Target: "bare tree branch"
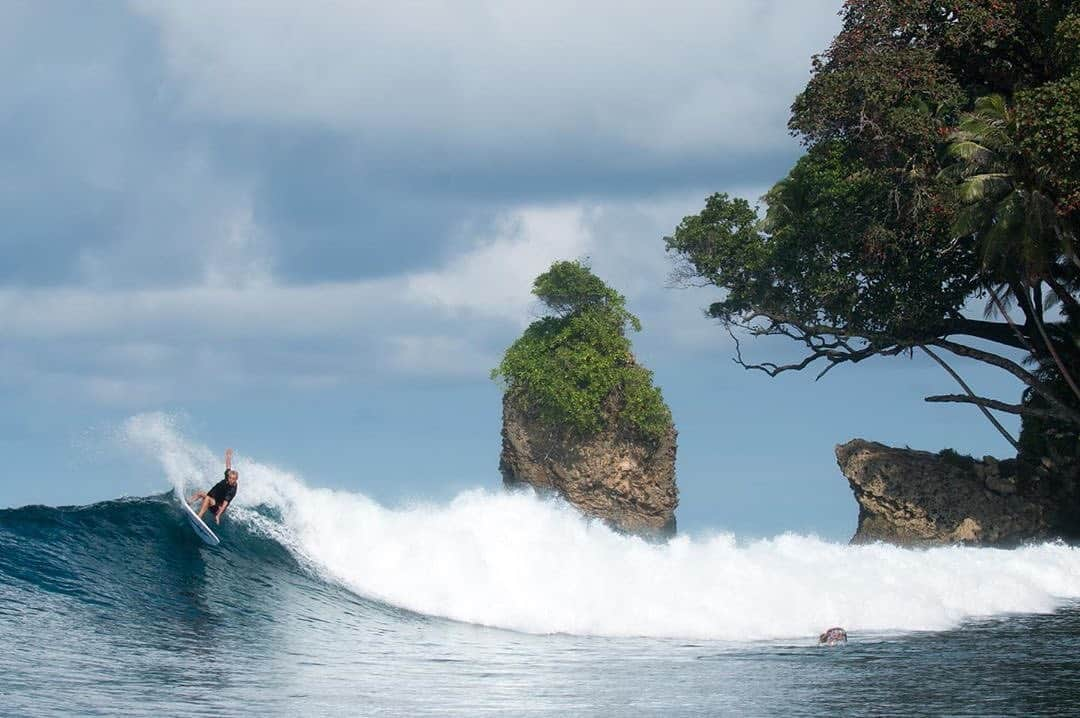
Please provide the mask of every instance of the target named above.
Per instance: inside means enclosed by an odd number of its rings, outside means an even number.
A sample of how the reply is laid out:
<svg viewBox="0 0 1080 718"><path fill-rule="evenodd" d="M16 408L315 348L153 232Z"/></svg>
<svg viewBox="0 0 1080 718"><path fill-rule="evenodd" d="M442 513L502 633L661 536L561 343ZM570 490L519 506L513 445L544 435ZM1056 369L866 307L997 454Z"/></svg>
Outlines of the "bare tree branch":
<svg viewBox="0 0 1080 718"><path fill-rule="evenodd" d="M942 359L934 352L924 345L922 348L925 353L937 362L945 371L951 375L964 390L969 399L979 399L970 388L966 382ZM973 401L984 415L1009 443L1019 452L1020 447L1018 442L989 411L985 405L977 401Z"/></svg>
<svg viewBox="0 0 1080 718"><path fill-rule="evenodd" d="M1030 350L1028 337L1021 331L1019 335L1011 328L1012 322L1008 324L1003 323L972 319L960 316L955 316L936 326L927 328L929 333L939 336L964 335L986 340L1020 349Z"/></svg>
<svg viewBox="0 0 1080 718"><path fill-rule="evenodd" d="M936 395L925 397L925 401L933 403L969 403L1012 414L1030 416L1046 419L1056 419L1056 413L1035 407L1026 406L1022 404L1010 404L1000 401L983 397L963 395Z"/></svg>
<svg viewBox="0 0 1080 718"><path fill-rule="evenodd" d="M1038 303L1025 293L1023 299L1029 304L1037 328L1059 371L1077 398L1080 399L1080 390L1058 354L1045 328L1043 320L1042 292L1041 285L1037 284L1031 287L1032 294L1038 293Z"/></svg>
<svg viewBox="0 0 1080 718"><path fill-rule="evenodd" d="M992 285L987 287L993 302L999 313L1006 321L1026 350L1035 355L1034 348L1014 322L1003 303L999 297L996 290Z"/></svg>
<svg viewBox="0 0 1080 718"><path fill-rule="evenodd" d="M1080 426L1080 413L1065 404L1047 387L1032 374L1016 363L998 355L942 339L926 343L943 348L957 355L974 359L1003 369L1016 377L1044 398L1058 410L1054 413L1058 418Z"/></svg>
<svg viewBox="0 0 1080 718"><path fill-rule="evenodd" d="M741 353L741 345L729 322L727 329L735 342L736 350L735 362L744 368L761 371L773 377L787 371L799 371L818 360L824 360L827 366L816 376L818 380L836 366L843 363L855 363L876 355L893 355L902 351L905 347L892 343L882 346L875 345L868 337L847 333L841 329L825 325L807 324L787 317L761 312L755 312L741 319L741 327L752 336L783 336L803 344L811 352L800 361L782 365L771 362L751 363L745 361ZM865 342L867 346L859 347L853 346L853 341ZM751 324L756 320L766 320L764 325Z"/></svg>
<svg viewBox="0 0 1080 718"><path fill-rule="evenodd" d="M976 360L1005 370L1041 396L1050 404L1050 408L1024 407L1022 414L1060 420L1080 426L1080 412L1064 403L1045 383L1018 363L994 353L941 338L898 339L894 337L870 336L830 325L804 322L782 315L759 311L746 315L738 320L724 322L735 343L736 355L733 361L745 369L760 371L772 377L788 371L799 371L820 360L826 365L814 379L819 379L840 364L856 363L873 356L892 356L921 347L933 358L968 392L969 399L959 403L969 403L979 407L987 418L1010 443L1016 446L1016 441L989 412L989 407L1008 412L1009 404L976 396L957 373L928 347L940 347L956 355ZM782 336L802 344L809 351L801 360L785 364L770 362L750 363L742 356L741 343L733 328L741 328L752 336ZM988 327L999 327L1009 334L1010 345L1019 347L1030 346L1030 340L1008 316L1008 324L1003 323L963 321L965 331L956 332L979 336ZM999 310L1004 308L1001 298L992 293Z"/></svg>

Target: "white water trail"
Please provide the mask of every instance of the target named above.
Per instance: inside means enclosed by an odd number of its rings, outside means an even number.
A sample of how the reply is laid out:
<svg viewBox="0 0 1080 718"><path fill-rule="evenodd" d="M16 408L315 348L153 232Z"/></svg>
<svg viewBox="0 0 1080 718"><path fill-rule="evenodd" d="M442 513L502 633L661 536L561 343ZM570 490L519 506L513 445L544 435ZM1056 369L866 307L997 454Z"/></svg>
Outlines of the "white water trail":
<svg viewBox="0 0 1080 718"><path fill-rule="evenodd" d="M792 534L742 544L729 534L694 537L683 535L661 545L614 533L563 504L521 493L476 490L462 493L447 504L386 508L360 494L309 487L296 476L242 456L236 461L241 477L234 518L269 534L331 579L362 595L423 614L532 633L749 640L812 636L835 624L852 631L946 630L966 619L1012 613L1047 613L1080 596L1080 549L1056 543L1007 550L952 547L915 550L884 545L850 546ZM167 480L181 493L208 486L220 474L220 459L208 449L185 439L167 415L146 413L129 419L123 431L130 442L160 459ZM280 526L245 508L263 505L277 510L283 519Z"/></svg>

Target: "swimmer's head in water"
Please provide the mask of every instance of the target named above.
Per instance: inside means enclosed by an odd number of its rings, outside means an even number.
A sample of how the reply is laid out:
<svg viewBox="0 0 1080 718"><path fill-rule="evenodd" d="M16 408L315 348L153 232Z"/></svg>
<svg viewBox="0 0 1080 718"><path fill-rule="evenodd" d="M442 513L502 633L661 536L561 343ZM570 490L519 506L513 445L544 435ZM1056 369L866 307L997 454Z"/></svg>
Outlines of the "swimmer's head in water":
<svg viewBox="0 0 1080 718"><path fill-rule="evenodd" d="M847 633L843 628L837 627L832 627L819 636L819 644L830 646L834 646L843 643L847 643Z"/></svg>

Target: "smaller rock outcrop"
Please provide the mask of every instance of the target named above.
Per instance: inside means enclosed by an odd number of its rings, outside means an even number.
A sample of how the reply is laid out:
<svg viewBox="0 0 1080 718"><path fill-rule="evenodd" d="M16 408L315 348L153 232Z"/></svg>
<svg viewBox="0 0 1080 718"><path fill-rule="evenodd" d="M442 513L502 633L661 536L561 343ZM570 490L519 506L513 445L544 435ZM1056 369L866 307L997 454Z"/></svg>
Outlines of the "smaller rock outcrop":
<svg viewBox="0 0 1080 718"><path fill-rule="evenodd" d="M611 421L602 430L583 438L554 428L507 391L503 403L502 449L499 467L507 487L529 485L541 491L555 491L587 515L600 518L616 529L644 536L659 537L674 534L676 526L674 512L679 500L675 480L676 430L672 424L658 442L647 440ZM608 414L616 415L618 407L610 406Z"/></svg>
<svg viewBox="0 0 1080 718"><path fill-rule="evenodd" d="M999 461L987 456L981 461L949 452L935 453L890 447L879 443L856 439L836 447L836 456L841 470L849 482L859 506L858 526L851 543L882 541L910 545L957 543L977 545L1005 545L1053 536L1053 512L1046 502L1023 494L1019 489L1015 460Z"/></svg>

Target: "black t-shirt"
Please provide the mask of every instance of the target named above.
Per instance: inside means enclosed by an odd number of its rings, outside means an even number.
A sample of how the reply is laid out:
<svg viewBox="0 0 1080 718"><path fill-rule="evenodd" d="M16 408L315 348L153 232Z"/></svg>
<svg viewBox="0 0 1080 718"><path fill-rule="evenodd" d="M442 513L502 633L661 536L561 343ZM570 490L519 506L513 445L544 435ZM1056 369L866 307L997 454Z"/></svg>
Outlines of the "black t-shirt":
<svg viewBox="0 0 1080 718"><path fill-rule="evenodd" d="M236 494L237 488L236 484L230 485L227 479L221 479L207 494L214 499L217 505L226 501L231 503Z"/></svg>

